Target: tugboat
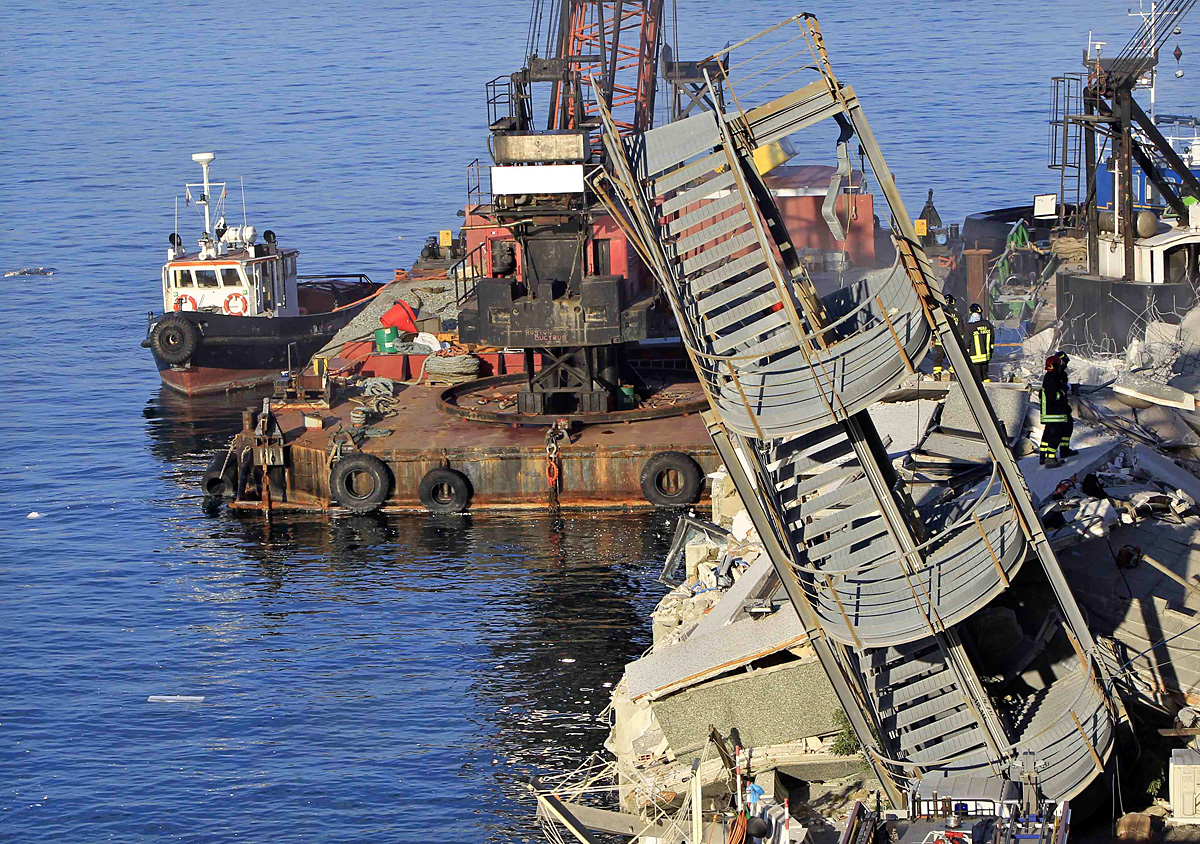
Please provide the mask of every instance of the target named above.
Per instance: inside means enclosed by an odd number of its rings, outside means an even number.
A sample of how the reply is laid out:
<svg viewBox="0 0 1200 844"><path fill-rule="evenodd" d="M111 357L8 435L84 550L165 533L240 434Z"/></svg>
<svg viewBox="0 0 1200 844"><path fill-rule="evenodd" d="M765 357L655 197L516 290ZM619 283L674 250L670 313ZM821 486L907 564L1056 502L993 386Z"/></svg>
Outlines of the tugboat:
<svg viewBox="0 0 1200 844"><path fill-rule="evenodd" d="M272 383L281 373L301 366L364 308L383 286L360 274L297 276L298 250L279 248L274 231L263 231L263 243L256 243L257 233L252 225L227 225L224 214L226 183L210 183L209 170L216 154L207 152L191 156L202 167L203 183L184 186L189 205L193 190L201 191L194 203L203 209L204 229L195 252L187 252L177 231L171 234L167 261L162 270L163 313L151 316L142 346L151 349L164 385L188 395L222 392Z"/></svg>

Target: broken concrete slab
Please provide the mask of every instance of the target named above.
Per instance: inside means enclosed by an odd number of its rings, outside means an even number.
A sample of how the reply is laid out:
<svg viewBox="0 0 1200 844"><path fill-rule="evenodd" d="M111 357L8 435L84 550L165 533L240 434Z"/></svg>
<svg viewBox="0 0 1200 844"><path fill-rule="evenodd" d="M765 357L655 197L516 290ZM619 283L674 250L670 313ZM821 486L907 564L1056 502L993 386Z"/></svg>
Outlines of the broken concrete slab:
<svg viewBox="0 0 1200 844"><path fill-rule="evenodd" d="M1038 464L1038 458L1033 456L1021 459L1019 465L1036 506L1040 506L1047 501L1059 483L1076 475L1081 482L1086 473L1093 472L1105 463L1121 444L1119 439L1108 437L1083 437L1084 443L1089 441L1093 444L1084 444L1077 440L1073 443L1079 453L1072 457L1066 458L1058 468Z"/></svg>
<svg viewBox="0 0 1200 844"><path fill-rule="evenodd" d="M1177 464L1169 458L1148 447L1138 444L1134 448L1134 455L1140 467L1154 479L1180 490L1190 497L1193 501L1200 501L1200 479Z"/></svg>
<svg viewBox="0 0 1200 844"><path fill-rule="evenodd" d="M1044 360L1055 346L1056 336L1056 330L1052 327L1027 337L1022 343L1022 350L1025 355L1036 360Z"/></svg>
<svg viewBox="0 0 1200 844"><path fill-rule="evenodd" d="M755 598L762 597L779 582L769 556L764 554L747 570L742 574L714 608L700 620L691 635L705 635L715 631L731 623L741 615L746 601Z"/></svg>
<svg viewBox="0 0 1200 844"><path fill-rule="evenodd" d="M984 384L984 390L1006 438L1010 440L1021 432L1024 422L1029 401L1029 387L1024 384L996 383ZM978 434L979 429L966 401L960 385L955 382L947 394L939 424L943 431Z"/></svg>
<svg viewBox="0 0 1200 844"><path fill-rule="evenodd" d="M1119 395L1133 400L1133 407L1148 407L1152 404L1192 411L1196 409L1195 396L1178 388L1172 387L1132 373L1122 373L1112 386L1113 391Z"/></svg>
<svg viewBox="0 0 1200 844"><path fill-rule="evenodd" d="M759 670L739 673L687 688L651 701L651 708L675 756L680 759L703 747L713 725L725 736L735 727L743 746L753 748L781 744L836 731L839 727L837 717L840 705L818 659L814 656Z"/></svg>
<svg viewBox="0 0 1200 844"><path fill-rule="evenodd" d="M870 406L869 412L877 430L883 439L891 438L887 450L890 459L901 456L912 450L926 433L940 403L929 399L919 399L914 401L892 402L881 402Z"/></svg>
<svg viewBox="0 0 1200 844"><path fill-rule="evenodd" d="M952 463L966 465L981 465L988 462L988 454L986 446L982 441L936 432L930 434L921 445L921 451L926 455L937 458L944 458Z"/></svg>
<svg viewBox="0 0 1200 844"><path fill-rule="evenodd" d="M1163 446L1176 448L1200 446L1200 438L1184 416L1187 411L1160 405L1153 405L1147 408L1135 410L1134 414L1139 424L1159 437Z"/></svg>
<svg viewBox="0 0 1200 844"><path fill-rule="evenodd" d="M1073 542L1085 539L1106 537L1115 526L1121 523L1121 512L1107 499L1082 499L1074 510L1063 511L1067 520L1066 525L1049 533L1050 542L1057 548L1062 547L1067 541Z"/></svg>
<svg viewBox="0 0 1200 844"><path fill-rule="evenodd" d="M760 658L807 642L807 633L793 606L789 603L761 620L746 619L717 629L705 635L692 635L680 644L654 652L631 663L626 668L629 697L636 699L646 695L660 696L733 670Z"/></svg>

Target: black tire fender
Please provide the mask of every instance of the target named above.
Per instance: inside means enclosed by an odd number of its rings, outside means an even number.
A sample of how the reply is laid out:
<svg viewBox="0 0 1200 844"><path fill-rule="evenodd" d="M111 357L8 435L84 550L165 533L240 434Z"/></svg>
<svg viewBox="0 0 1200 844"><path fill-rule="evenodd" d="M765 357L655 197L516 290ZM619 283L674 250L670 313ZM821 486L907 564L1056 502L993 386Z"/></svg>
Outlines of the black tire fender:
<svg viewBox="0 0 1200 844"><path fill-rule="evenodd" d="M182 316L172 313L164 316L157 321L151 331L149 340L150 348L156 356L169 365L182 364L191 357L200 341L199 329L191 322Z"/></svg>
<svg viewBox="0 0 1200 844"><path fill-rule="evenodd" d="M442 514L467 512L473 492L469 479L464 473L448 468L437 468L426 473L420 483L418 492L421 503L432 513Z"/></svg>
<svg viewBox="0 0 1200 844"><path fill-rule="evenodd" d="M641 488L646 499L657 506L683 506L695 503L703 492L704 474L699 464L689 455L676 451L666 451L653 455L644 465L640 479Z"/></svg>
<svg viewBox="0 0 1200 844"><path fill-rule="evenodd" d="M207 467L201 481L201 487L205 496L213 499L236 498L238 483L238 460L236 456L223 451L214 455Z"/></svg>
<svg viewBox="0 0 1200 844"><path fill-rule="evenodd" d="M342 507L356 514L367 514L379 509L390 494L392 486L392 475L385 463L372 455L354 452L338 460L331 473L329 482L332 498Z"/></svg>

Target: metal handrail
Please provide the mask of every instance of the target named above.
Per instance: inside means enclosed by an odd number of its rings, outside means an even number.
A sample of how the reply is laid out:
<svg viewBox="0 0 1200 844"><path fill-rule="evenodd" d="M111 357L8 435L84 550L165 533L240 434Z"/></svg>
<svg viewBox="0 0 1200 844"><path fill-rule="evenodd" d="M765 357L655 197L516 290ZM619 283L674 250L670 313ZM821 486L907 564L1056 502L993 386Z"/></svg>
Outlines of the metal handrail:
<svg viewBox="0 0 1200 844"><path fill-rule="evenodd" d="M373 283L369 276L361 273L343 273L339 274L298 275L296 277L297 281L318 280L330 280L355 279L361 283Z"/></svg>
<svg viewBox="0 0 1200 844"><path fill-rule="evenodd" d="M447 270L447 277L452 278L455 286L455 305L461 305L474 292L479 279L483 274L485 263L484 261L486 242L482 242ZM468 275L464 269L469 266L476 271Z"/></svg>

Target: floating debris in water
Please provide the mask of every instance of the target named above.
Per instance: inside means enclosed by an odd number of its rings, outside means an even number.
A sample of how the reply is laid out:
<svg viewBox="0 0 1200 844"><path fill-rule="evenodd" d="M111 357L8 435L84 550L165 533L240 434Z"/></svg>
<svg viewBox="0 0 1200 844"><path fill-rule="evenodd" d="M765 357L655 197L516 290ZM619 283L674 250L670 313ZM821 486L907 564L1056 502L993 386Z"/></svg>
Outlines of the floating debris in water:
<svg viewBox="0 0 1200 844"><path fill-rule="evenodd" d="M561 663L571 664L576 662L576 659L567 657L560 659Z"/></svg>
<svg viewBox="0 0 1200 844"><path fill-rule="evenodd" d="M27 519L35 519L42 518L43 514L37 511L32 511L27 515Z"/></svg>
<svg viewBox="0 0 1200 844"><path fill-rule="evenodd" d="M190 695L151 695L147 698L147 702L154 703L199 703L204 702L206 696Z"/></svg>
<svg viewBox="0 0 1200 844"><path fill-rule="evenodd" d="M52 267L26 267L11 271L5 272L3 277L34 276L52 276L57 270Z"/></svg>

